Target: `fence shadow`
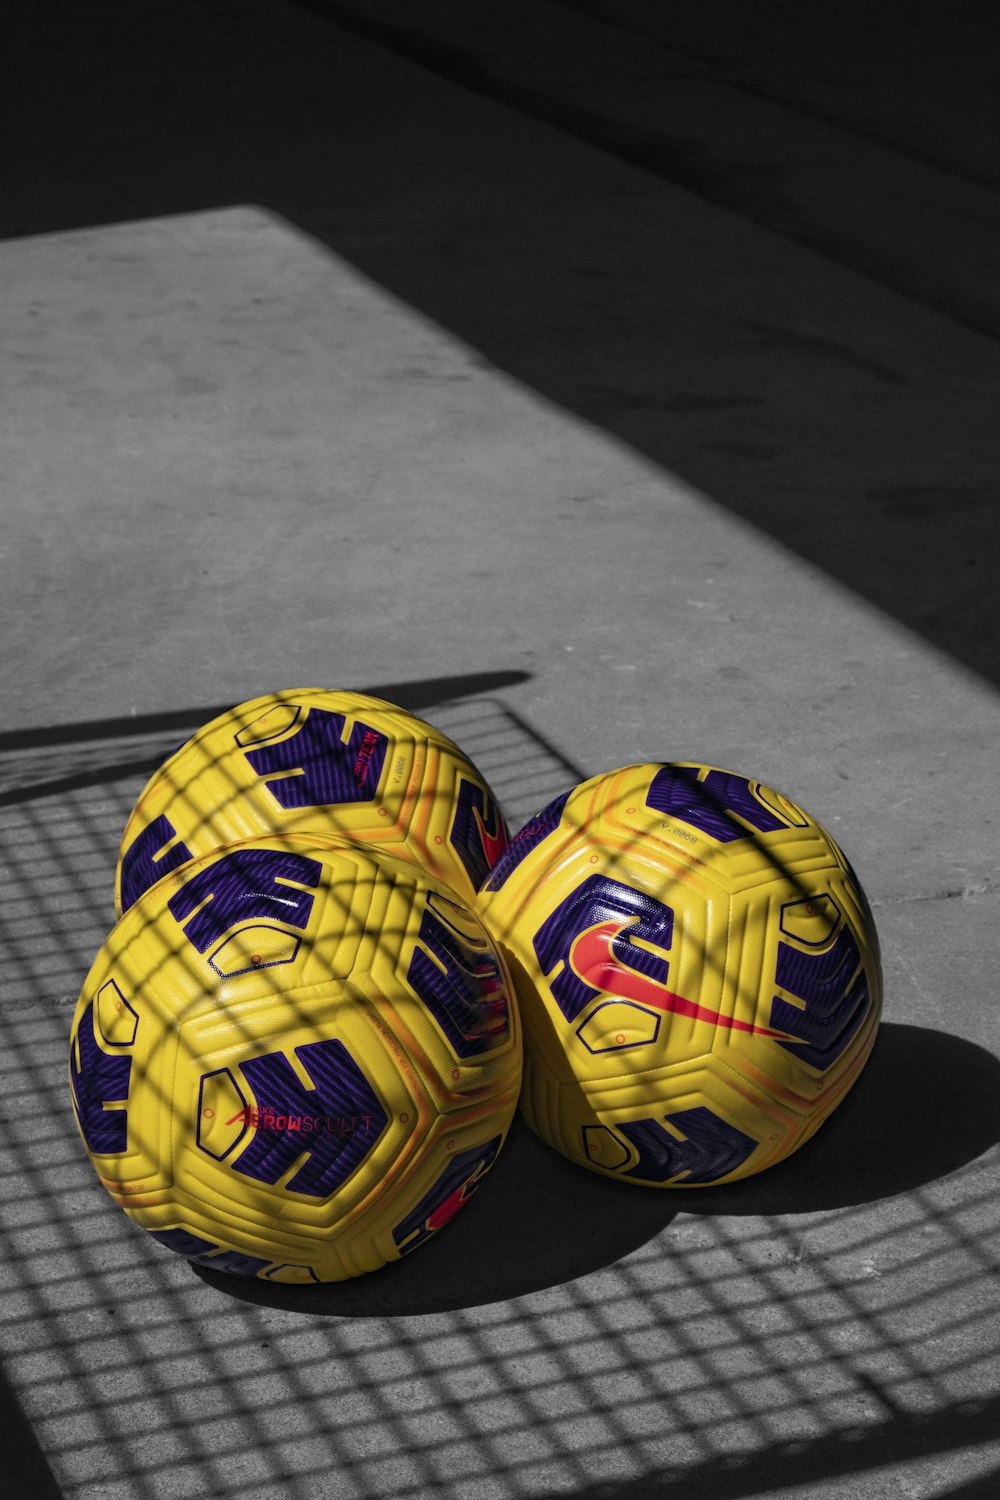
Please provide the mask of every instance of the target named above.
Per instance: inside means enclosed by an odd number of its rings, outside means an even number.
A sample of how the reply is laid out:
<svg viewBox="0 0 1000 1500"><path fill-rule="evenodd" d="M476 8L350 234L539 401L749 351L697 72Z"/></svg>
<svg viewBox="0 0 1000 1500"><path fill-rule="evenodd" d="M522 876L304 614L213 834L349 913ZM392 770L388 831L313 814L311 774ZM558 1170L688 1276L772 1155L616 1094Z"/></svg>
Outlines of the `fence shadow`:
<svg viewBox="0 0 1000 1500"><path fill-rule="evenodd" d="M675 1475L649 1474L640 1480L591 1485L578 1492L576 1500L723 1500L742 1500L746 1496L779 1494L789 1487L827 1481L832 1487L837 1478L994 1442L1000 1421L1000 1400L994 1397L947 1405L932 1413L913 1416L898 1410L873 1426L828 1433L816 1439L791 1443L776 1442L754 1454L717 1455L704 1464L694 1465ZM934 1490L937 1500L994 1500L1000 1487L1000 1469L950 1488Z"/></svg>
<svg viewBox="0 0 1000 1500"><path fill-rule="evenodd" d="M221 1292L238 1299L316 1316L355 1317L432 1313L501 1301L564 1284L611 1266L655 1238L678 1214L752 1216L805 1214L863 1204L913 1190L961 1168L1000 1141L1000 1060L966 1040L915 1026L883 1023L872 1057L849 1095L811 1141L785 1162L737 1184L715 1188L661 1190L613 1182L572 1164L538 1141L516 1117L502 1155L465 1210L442 1231L439 1241L370 1275L345 1283L293 1288L221 1274L193 1265L191 1272Z"/></svg>

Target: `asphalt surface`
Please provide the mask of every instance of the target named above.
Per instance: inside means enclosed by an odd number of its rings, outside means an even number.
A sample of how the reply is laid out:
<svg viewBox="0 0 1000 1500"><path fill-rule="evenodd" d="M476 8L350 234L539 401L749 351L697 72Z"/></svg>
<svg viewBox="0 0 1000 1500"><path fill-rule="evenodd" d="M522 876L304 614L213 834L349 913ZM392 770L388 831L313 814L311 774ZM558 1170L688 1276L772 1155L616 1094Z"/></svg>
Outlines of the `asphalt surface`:
<svg viewBox="0 0 1000 1500"><path fill-rule="evenodd" d="M12 1494L92 1500L201 1496L518 1500L542 1496L934 1500L995 1495L1000 1487L1000 1027L997 1020L998 518L1000 28L990 7L786 6L603 4L402 5L359 0L76 7L8 4L0 324L0 596L5 646L0 747L4 955L0 1107L2 1409ZM97 1185L69 1113L64 1067L70 1016L87 968L110 926L116 840L149 767L219 708L276 688L307 684L375 690L420 711L471 750L516 826L575 779L639 759L710 759L773 784L820 816L848 852L871 898L884 950L886 1017L874 1056L851 1097L796 1159L738 1187L679 1194L624 1190L573 1169L519 1128L472 1204L418 1257L337 1289L276 1288L199 1275L131 1228Z"/></svg>

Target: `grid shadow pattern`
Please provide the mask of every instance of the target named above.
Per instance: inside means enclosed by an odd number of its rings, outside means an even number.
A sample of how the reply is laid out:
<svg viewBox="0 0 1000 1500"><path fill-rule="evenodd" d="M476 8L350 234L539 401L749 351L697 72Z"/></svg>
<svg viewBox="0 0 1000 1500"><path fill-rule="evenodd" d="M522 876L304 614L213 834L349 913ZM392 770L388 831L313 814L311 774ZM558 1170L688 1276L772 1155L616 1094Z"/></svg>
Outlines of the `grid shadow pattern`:
<svg viewBox="0 0 1000 1500"><path fill-rule="evenodd" d="M430 1494L506 1500L543 1496L747 1496L907 1464L907 1496L972 1495L999 1463L1000 1211L994 1151L943 1177L872 1202L826 1204L815 1188L806 1214L749 1192L707 1202L636 1190L619 1209L620 1195L513 1130L509 1165L537 1175L541 1195L558 1198L578 1240L594 1228L564 1277L517 1295L492 1296L480 1277L490 1226L491 1182L432 1255L461 1287L455 1305L406 1297L405 1266L370 1277L370 1300L295 1303L295 1290L257 1302L169 1255L127 1224L96 1183L74 1127L66 1085L67 1031L81 980L113 921L110 890L119 833L149 768L176 746L177 732L10 749L4 757L2 913L5 975L0 1060L0 1198L8 1248L0 1266L0 1351L14 1393L65 1496L80 1500L165 1500L197 1495L421 1499ZM467 751L491 782L514 828L582 774L498 699L473 697L420 705L421 712ZM599 1215L629 1220L629 1236L612 1255ZM516 1233L524 1258L533 1254L530 1190ZM498 1203L518 1201L503 1159L496 1170Z"/></svg>

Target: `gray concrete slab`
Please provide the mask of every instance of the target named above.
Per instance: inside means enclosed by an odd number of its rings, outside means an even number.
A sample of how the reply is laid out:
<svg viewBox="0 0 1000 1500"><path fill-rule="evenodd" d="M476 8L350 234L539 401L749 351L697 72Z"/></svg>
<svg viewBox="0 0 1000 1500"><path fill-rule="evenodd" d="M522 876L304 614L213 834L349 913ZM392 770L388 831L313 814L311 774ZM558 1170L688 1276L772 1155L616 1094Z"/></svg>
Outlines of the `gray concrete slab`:
<svg viewBox="0 0 1000 1500"><path fill-rule="evenodd" d="M996 344L860 273L291 5L177 6L144 20L111 3L88 26L45 4L21 22L24 173L8 194L2 273L4 701L0 916L4 926L0 1351L24 1454L19 1494L46 1479L75 1500L218 1495L311 1497L762 1496L926 1499L994 1493L1000 1461L997 1176L999 1035L995 1003L996 593L989 547L995 502ZM64 1077L68 1015L110 921L114 846L146 767L217 705L304 681L371 688L389 684L471 750L517 824L574 778L635 759L702 755L768 779L823 817L859 867L877 911L887 978L886 1024L869 1068L839 1113L799 1157L736 1191L613 1193L518 1130L474 1202L422 1256L344 1287L297 1292L198 1276L132 1229L97 1187L69 1116Z"/></svg>

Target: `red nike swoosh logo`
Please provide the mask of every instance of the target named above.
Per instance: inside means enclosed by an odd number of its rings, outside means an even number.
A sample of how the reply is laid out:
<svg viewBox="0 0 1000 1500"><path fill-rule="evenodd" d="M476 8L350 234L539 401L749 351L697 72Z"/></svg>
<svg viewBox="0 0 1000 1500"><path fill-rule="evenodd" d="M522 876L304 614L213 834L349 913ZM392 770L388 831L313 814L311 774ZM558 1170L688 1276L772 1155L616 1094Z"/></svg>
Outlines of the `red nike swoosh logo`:
<svg viewBox="0 0 1000 1500"><path fill-rule="evenodd" d="M632 924L615 921L608 921L590 928L576 939L570 951L569 960L573 969L586 983L607 994L664 1012L680 1015L727 1029L771 1037L784 1042L800 1041L783 1031L761 1026L719 1013L670 990L655 980L623 964L614 954L612 944Z"/></svg>
<svg viewBox="0 0 1000 1500"><path fill-rule="evenodd" d="M508 841L496 812L491 820L498 823L499 830L497 835L491 835L485 825L482 817L476 808L474 814L483 849L488 865L491 869L506 848Z"/></svg>

